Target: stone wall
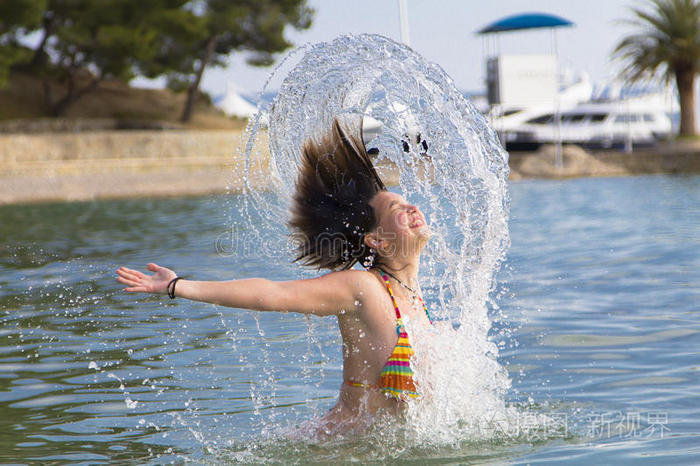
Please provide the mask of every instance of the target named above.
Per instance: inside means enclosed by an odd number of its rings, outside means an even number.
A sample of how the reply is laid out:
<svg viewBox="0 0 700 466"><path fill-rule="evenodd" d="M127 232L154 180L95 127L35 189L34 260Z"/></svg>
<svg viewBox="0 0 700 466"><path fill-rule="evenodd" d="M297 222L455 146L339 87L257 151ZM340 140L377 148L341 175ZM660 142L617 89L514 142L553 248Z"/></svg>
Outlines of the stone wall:
<svg viewBox="0 0 700 466"><path fill-rule="evenodd" d="M243 135L243 131L100 131L76 133L0 134L0 204L56 200L62 201L101 198L221 193L240 189L242 181L241 159L239 152ZM265 143L255 150L259 161L265 165L269 162Z"/></svg>
<svg viewBox="0 0 700 466"><path fill-rule="evenodd" d="M224 164L232 160L241 142L243 132L235 131L101 131L77 133L0 134L0 175L29 175L45 173L59 174L66 173L102 172L117 170L137 170L172 166L185 167L204 167Z"/></svg>
<svg viewBox="0 0 700 466"><path fill-rule="evenodd" d="M243 180L242 159L239 153L244 131L221 130L195 131L174 130L170 131L136 130L132 131L96 131L69 133L0 134L0 204L43 201L57 201L123 197L193 195L239 191ZM535 153L512 153L510 159L511 179L538 177L555 178L586 176L620 176L651 173L700 173L700 142L680 143L641 150L628 154L620 152L587 152L575 146L565 147L563 153L563 167L556 167L553 147L545 146ZM257 162L266 167L269 163L266 137L254 151ZM399 178L394 167L379 167L390 185ZM269 179L251 180L254 184L266 186Z"/></svg>

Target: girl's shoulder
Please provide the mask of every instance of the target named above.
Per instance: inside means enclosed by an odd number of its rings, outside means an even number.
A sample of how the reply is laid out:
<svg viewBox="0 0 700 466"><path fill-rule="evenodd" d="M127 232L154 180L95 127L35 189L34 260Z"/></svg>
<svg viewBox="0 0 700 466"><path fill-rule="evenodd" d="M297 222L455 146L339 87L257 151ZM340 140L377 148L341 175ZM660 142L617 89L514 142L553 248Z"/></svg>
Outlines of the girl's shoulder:
<svg viewBox="0 0 700 466"><path fill-rule="evenodd" d="M379 277L376 273L365 270L350 269L350 270L333 271L328 274L327 277L332 277L334 282L342 286L346 286L351 288L354 294L358 293L362 294L370 292L383 291L383 287Z"/></svg>

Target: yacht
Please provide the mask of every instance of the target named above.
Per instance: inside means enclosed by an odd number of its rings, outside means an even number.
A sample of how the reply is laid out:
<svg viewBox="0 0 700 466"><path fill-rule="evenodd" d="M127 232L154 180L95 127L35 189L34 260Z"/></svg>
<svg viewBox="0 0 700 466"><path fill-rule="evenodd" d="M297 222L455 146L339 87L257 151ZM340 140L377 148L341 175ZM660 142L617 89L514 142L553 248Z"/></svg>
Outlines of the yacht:
<svg viewBox="0 0 700 466"><path fill-rule="evenodd" d="M526 120L521 124L503 133L505 143L509 149L531 149L541 144L548 144L560 141L565 144L577 144L587 148L631 148L631 146L650 146L669 137L672 131L672 123L667 113L669 107L659 95L652 94L609 101L603 101L580 104L557 114L553 112L546 112Z"/></svg>

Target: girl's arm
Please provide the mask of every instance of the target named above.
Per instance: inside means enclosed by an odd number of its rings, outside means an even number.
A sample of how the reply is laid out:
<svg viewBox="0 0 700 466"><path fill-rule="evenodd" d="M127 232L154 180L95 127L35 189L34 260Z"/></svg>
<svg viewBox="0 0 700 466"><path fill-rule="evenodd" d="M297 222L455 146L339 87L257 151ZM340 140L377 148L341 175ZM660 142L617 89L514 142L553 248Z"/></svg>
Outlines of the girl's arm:
<svg viewBox="0 0 700 466"><path fill-rule="evenodd" d="M370 280L375 280L367 272L349 270L340 272L333 272L318 278L280 282L257 278L229 281L194 281L181 279L177 281L175 288L175 296L193 300L233 307L262 311L298 312L307 314L326 315L338 314L344 311L354 311L362 304L362 290L371 285ZM118 282L127 285L126 291L166 294L168 283L177 276L172 270L151 263L146 267L155 274L147 275L135 270L122 267L117 270Z"/></svg>

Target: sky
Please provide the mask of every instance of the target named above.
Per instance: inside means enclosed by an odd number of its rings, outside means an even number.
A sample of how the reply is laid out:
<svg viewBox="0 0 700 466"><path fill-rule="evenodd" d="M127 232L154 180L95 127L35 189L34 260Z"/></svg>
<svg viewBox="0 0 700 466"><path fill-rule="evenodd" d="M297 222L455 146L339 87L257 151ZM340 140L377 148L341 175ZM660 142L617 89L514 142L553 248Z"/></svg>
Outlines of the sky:
<svg viewBox="0 0 700 466"><path fill-rule="evenodd" d="M573 22L575 26L558 28L555 33L559 62L573 69L587 72L595 83L614 78L616 65L610 61L610 54L621 38L632 30L620 20L631 17L630 7L645 6L644 0L434 0L406 0L411 47L430 61L439 64L454 80L459 89L470 92L484 92L484 38L474 33L489 23L509 15L530 12L540 12L558 15ZM329 41L343 34L377 33L400 41L400 26L398 0L310 0L309 4L316 12L311 29L299 32L289 27L285 34L289 40L296 45ZM202 89L216 97L224 93L229 81L242 92L252 94L259 92L273 68L258 68L246 64L244 52L231 55L227 68L212 68L206 71L202 83ZM535 30L524 32L499 33L499 48L502 53L552 53L551 30ZM276 89L287 69L282 68L269 88ZM133 85L162 86L162 82L149 83L138 79Z"/></svg>

